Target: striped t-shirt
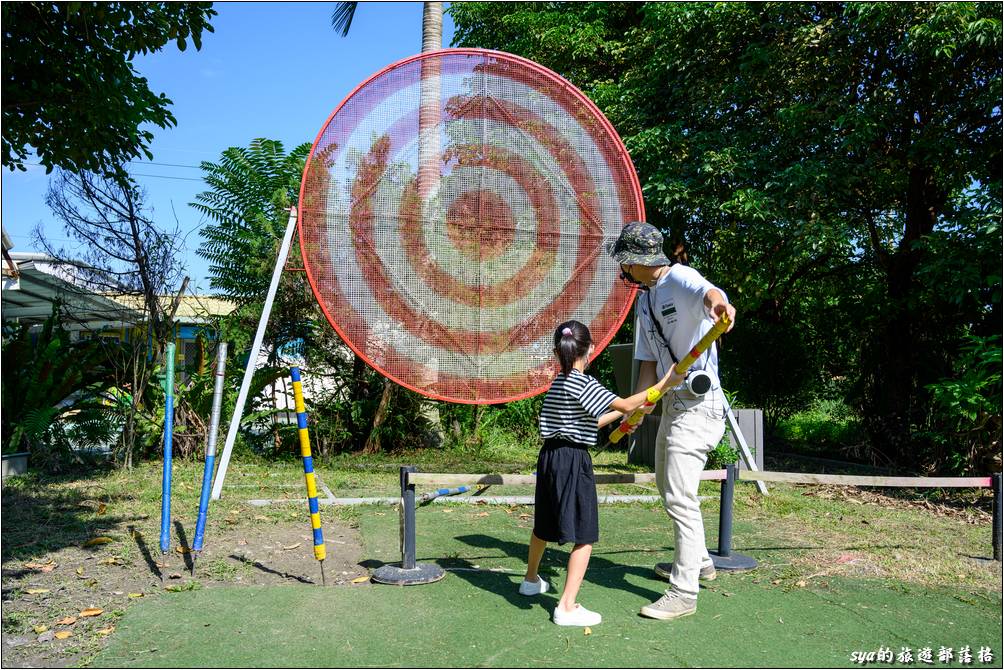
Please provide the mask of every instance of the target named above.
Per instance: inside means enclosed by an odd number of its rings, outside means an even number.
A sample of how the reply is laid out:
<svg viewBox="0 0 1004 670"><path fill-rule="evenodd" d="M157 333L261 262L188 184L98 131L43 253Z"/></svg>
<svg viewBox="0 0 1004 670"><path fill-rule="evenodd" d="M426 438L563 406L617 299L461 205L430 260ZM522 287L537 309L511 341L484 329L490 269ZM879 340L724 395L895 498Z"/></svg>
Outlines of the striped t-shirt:
<svg viewBox="0 0 1004 670"><path fill-rule="evenodd" d="M594 378L574 369L567 375L559 374L552 383L544 399L539 422L540 435L543 439L554 437L561 438L588 446L596 445L598 426L597 420L618 396L605 388Z"/></svg>

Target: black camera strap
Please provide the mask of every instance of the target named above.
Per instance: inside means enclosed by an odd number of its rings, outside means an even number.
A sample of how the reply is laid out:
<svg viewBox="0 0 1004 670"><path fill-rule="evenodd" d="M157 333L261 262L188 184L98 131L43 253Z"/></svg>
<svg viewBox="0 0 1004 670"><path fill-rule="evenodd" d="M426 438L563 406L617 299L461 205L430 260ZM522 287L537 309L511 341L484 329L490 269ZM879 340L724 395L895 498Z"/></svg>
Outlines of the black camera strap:
<svg viewBox="0 0 1004 670"><path fill-rule="evenodd" d="M654 308L652 301L652 290L646 291L647 297L647 307L650 318L658 333L659 337L663 342L674 364L679 364L679 360L675 355L668 339L665 335L659 320L655 315ZM717 343L713 343L712 346L717 346Z"/></svg>
<svg viewBox="0 0 1004 670"><path fill-rule="evenodd" d="M652 301L652 295L653 291L650 290L645 292L647 293L647 305L650 318L658 333L659 337L663 342L674 364L678 364L679 360L675 355L658 319L656 318Z"/></svg>

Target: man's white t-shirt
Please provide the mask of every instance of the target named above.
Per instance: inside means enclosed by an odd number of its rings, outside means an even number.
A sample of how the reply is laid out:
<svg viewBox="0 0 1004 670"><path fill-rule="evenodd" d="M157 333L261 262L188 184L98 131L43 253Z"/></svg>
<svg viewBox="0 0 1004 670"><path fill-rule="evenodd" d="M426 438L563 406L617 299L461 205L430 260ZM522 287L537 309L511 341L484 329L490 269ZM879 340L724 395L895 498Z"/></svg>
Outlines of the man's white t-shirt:
<svg viewBox="0 0 1004 670"><path fill-rule="evenodd" d="M652 318L657 319L677 361L682 359L713 326L713 322L708 315L703 302L708 290L717 289L728 302L725 292L712 284L693 268L675 263L649 291L639 291L636 304L635 341L634 359L657 362L657 374L660 379L674 362L658 330L652 323ZM690 368L706 370L711 375L715 387L719 387L717 347L712 346Z"/></svg>

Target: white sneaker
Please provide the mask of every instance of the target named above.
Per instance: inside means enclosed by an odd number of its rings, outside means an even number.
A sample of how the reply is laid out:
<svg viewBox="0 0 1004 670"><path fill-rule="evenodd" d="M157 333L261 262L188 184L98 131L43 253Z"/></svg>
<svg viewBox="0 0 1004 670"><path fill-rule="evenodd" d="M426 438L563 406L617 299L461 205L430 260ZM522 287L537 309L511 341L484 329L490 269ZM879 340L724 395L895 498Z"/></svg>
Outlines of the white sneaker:
<svg viewBox="0 0 1004 670"><path fill-rule="evenodd" d="M594 626L601 623L602 617L599 613L591 611L580 605L576 604L574 609L570 612L565 611L559 607L556 607L553 613L553 622L558 625L565 626Z"/></svg>
<svg viewBox="0 0 1004 670"><path fill-rule="evenodd" d="M548 583L538 575L536 583L523 580L519 588L519 594L526 596L531 596L546 593L548 589Z"/></svg>

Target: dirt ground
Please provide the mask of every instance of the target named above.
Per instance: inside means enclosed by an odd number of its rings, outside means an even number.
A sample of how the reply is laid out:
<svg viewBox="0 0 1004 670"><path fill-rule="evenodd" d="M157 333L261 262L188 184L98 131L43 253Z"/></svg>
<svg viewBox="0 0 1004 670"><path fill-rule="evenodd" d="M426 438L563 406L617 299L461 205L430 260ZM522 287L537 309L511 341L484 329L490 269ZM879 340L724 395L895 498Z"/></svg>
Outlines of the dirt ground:
<svg viewBox="0 0 1004 670"><path fill-rule="evenodd" d="M192 555L176 550L164 557L159 551L159 529L145 520L138 525L126 525L96 538L92 546L70 546L23 561L5 561L2 570L3 631L2 636L3 667L70 667L85 663L104 646L127 606L140 598L162 597L166 592L239 585L321 584L320 568L313 555L311 534L304 521L271 523L264 517L247 519L247 508L229 518L231 527L209 538L195 563L195 577L191 576ZM361 549L358 533L350 523L329 517L323 521L328 554L324 564L328 587L359 588L368 583L367 570L359 565ZM184 527L175 524L176 537L183 537Z"/></svg>

